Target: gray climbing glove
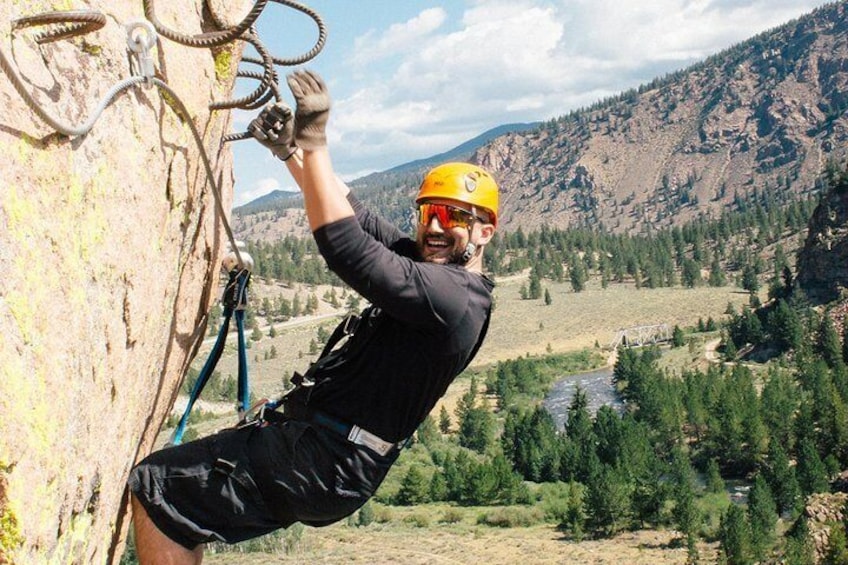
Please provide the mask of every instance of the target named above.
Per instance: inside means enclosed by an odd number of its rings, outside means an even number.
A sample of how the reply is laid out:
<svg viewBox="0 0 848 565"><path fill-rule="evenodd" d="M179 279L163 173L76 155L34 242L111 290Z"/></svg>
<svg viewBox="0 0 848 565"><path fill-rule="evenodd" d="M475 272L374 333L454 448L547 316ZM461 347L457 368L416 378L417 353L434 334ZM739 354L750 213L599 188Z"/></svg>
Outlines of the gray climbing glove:
<svg viewBox="0 0 848 565"><path fill-rule="evenodd" d="M308 70L301 70L287 76L287 82L296 102L294 134L296 145L305 150L312 150L327 145L326 129L331 103L328 91L321 77L317 74Z"/></svg>
<svg viewBox="0 0 848 565"><path fill-rule="evenodd" d="M248 127L248 131L263 145L271 150L274 155L284 161L288 159L296 150L294 139L294 120L291 109L282 102L265 107L256 118L252 120Z"/></svg>

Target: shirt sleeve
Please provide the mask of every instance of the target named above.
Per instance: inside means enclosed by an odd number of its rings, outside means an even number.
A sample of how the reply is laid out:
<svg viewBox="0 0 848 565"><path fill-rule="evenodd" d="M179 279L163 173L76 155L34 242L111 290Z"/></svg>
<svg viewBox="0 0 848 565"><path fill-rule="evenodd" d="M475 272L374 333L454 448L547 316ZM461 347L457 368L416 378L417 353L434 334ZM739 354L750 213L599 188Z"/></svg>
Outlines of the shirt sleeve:
<svg viewBox="0 0 848 565"><path fill-rule="evenodd" d="M415 245L408 237L397 239L389 238L389 246L360 224L359 218L350 217L320 227L313 234L319 249L330 269L362 296L394 317L413 325L432 329L445 328L463 315L469 299L468 282L455 267L425 263L397 249ZM376 220L367 219L368 226L376 225Z"/></svg>

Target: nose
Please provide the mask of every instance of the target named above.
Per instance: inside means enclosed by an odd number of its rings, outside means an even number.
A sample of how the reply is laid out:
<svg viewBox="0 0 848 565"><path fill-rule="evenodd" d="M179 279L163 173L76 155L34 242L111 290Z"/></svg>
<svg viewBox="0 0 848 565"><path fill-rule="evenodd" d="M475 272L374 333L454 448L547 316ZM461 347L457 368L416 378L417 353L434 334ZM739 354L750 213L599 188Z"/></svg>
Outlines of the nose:
<svg viewBox="0 0 848 565"><path fill-rule="evenodd" d="M434 213L430 219L427 225L429 231L439 232L443 232L443 228L439 222L437 217Z"/></svg>

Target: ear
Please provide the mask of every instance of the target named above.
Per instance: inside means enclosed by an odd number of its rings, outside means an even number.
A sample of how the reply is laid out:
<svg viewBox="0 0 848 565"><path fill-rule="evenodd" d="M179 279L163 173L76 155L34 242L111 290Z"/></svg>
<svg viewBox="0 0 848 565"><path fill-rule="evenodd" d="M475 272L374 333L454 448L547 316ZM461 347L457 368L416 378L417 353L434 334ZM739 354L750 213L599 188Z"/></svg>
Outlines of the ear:
<svg viewBox="0 0 848 565"><path fill-rule="evenodd" d="M486 223L477 223L480 227L479 236L476 242L474 242L478 245L484 245L488 243L492 238L495 232L495 228L492 224Z"/></svg>

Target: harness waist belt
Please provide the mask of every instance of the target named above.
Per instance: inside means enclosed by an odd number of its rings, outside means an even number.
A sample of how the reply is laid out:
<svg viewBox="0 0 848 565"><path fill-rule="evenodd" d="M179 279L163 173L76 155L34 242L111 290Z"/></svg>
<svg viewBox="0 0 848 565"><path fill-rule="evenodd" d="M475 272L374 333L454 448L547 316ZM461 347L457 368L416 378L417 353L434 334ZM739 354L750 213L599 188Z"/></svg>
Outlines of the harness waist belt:
<svg viewBox="0 0 848 565"><path fill-rule="evenodd" d="M344 437L349 441L354 444L366 447L382 456L386 456L395 448L400 449L406 444L406 440L398 442L390 442L358 426L344 423L322 412L294 402L284 402L282 406L282 413L283 419L290 419L303 421L319 425ZM266 413L266 418L274 412Z"/></svg>

